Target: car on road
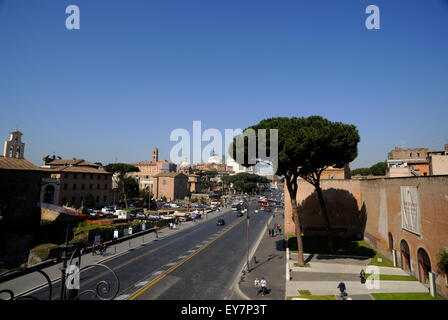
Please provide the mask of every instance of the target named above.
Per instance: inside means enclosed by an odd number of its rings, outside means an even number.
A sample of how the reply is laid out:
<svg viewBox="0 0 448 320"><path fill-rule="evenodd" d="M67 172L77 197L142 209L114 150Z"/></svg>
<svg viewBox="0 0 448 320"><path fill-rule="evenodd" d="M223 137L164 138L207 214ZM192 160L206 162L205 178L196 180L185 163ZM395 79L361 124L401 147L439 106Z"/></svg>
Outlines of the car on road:
<svg viewBox="0 0 448 320"><path fill-rule="evenodd" d="M236 215L238 217L244 216L242 215L244 214L240 211L238 211Z"/></svg>
<svg viewBox="0 0 448 320"><path fill-rule="evenodd" d="M136 215L136 218L146 218L147 217L144 213L140 212L139 211Z"/></svg>
<svg viewBox="0 0 448 320"><path fill-rule="evenodd" d="M224 219L218 219L217 224L218 226L223 225L225 225L225 223Z"/></svg>

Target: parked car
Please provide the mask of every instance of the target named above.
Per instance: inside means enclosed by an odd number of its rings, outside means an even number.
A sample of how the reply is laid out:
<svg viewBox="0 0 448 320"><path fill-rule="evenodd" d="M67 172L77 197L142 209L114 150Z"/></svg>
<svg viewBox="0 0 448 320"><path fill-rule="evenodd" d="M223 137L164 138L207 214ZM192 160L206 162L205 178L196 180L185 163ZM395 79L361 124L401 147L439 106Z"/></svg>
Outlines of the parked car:
<svg viewBox="0 0 448 320"><path fill-rule="evenodd" d="M218 226L223 225L225 225L225 223L224 219L218 219L217 224Z"/></svg>
<svg viewBox="0 0 448 320"><path fill-rule="evenodd" d="M244 214L240 211L238 211L236 215L238 217L244 216L242 215Z"/></svg>
<svg viewBox="0 0 448 320"><path fill-rule="evenodd" d="M143 213L139 212L136 214L136 218L146 218L146 215Z"/></svg>

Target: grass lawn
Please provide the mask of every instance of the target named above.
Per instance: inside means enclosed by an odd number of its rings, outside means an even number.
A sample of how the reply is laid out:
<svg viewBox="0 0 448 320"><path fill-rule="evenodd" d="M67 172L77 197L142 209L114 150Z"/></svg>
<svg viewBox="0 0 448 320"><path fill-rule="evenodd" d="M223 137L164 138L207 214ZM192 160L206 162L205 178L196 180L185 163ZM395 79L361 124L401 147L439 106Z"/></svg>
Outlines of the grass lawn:
<svg viewBox="0 0 448 320"><path fill-rule="evenodd" d="M379 280L383 280L398 281L417 281L417 279L412 276L398 275L394 275L380 274L379 276ZM366 274L366 280L370 275L371 274Z"/></svg>
<svg viewBox="0 0 448 320"><path fill-rule="evenodd" d="M310 296L295 296L287 297L286 300L291 300L294 298L303 298L309 300L337 300L337 298L333 295L318 295L314 296L312 295Z"/></svg>
<svg viewBox="0 0 448 320"><path fill-rule="evenodd" d="M361 240L362 241L357 241L359 246L363 246L367 248L369 248L375 251L375 255L373 256L368 264L369 265L381 266L388 267L394 267L393 264L394 263L385 257L380 253L371 248L365 241Z"/></svg>
<svg viewBox="0 0 448 320"><path fill-rule="evenodd" d="M300 268L306 267L310 267L310 264L300 265L298 265L300 264L296 262L295 264L294 262L294 267L302 267Z"/></svg>
<svg viewBox="0 0 448 320"><path fill-rule="evenodd" d="M311 295L310 291L308 290L298 290L299 296L295 296L287 297L287 300L291 300L294 298L302 298L310 300L337 300L336 296L334 295Z"/></svg>
<svg viewBox="0 0 448 320"><path fill-rule="evenodd" d="M335 237L333 240L333 244L336 252L330 253L334 255L361 256L372 258L368 265L370 265L393 267L393 263L368 245L364 240L355 240ZM330 254L328 248L328 242L326 237L306 236L302 237L303 243L304 253L313 254ZM291 252L297 253L297 237L291 234L288 238L288 246ZM381 261L377 261L379 257Z"/></svg>
<svg viewBox="0 0 448 320"><path fill-rule="evenodd" d="M432 297L429 293L372 293L371 296L376 300L441 300L440 298L436 298Z"/></svg>

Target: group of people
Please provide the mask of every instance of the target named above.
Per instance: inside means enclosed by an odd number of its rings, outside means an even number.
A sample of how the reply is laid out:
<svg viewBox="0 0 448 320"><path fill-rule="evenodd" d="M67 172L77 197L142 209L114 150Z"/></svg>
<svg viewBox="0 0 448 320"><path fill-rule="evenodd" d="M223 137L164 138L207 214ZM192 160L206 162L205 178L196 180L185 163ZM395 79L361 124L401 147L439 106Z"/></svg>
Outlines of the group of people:
<svg viewBox="0 0 448 320"><path fill-rule="evenodd" d="M104 255L104 254L106 251L107 247L105 243L95 243L92 248L92 255L95 255L99 253L100 255Z"/></svg>
<svg viewBox="0 0 448 320"><path fill-rule="evenodd" d="M262 276L261 281L257 276L254 282L255 287L257 296L261 293L262 295L263 296L268 293L267 284L266 280L265 280Z"/></svg>
<svg viewBox="0 0 448 320"><path fill-rule="evenodd" d="M273 228L269 228L269 236L271 236L272 237L278 235L276 234L281 234L282 230L281 231L281 226L278 224L276 224Z"/></svg>

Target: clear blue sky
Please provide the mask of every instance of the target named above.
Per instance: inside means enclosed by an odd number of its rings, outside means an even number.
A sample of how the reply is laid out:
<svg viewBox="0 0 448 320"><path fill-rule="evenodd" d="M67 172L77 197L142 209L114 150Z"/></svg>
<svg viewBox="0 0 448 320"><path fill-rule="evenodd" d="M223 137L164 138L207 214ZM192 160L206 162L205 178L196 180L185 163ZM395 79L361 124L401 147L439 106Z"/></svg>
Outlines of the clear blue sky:
<svg viewBox="0 0 448 320"><path fill-rule="evenodd" d="M84 158L93 162L132 162L151 158L151 147L158 146L161 158L167 158L174 143L169 141L170 132L177 127L192 130L192 120L201 120L203 129L245 128L267 117L321 115L331 120L354 124L360 132L359 157L351 164L352 168L367 166L386 159L388 152L396 146L441 148L448 139L448 0L338 0L157 0L106 1L102 0L0 0L0 142L6 140L9 132L19 126L26 144L25 157L40 166L42 156L54 153L65 158ZM78 5L81 12L81 30L70 31L65 28L65 8L70 4ZM372 3L381 9L381 31L365 29L365 8Z"/></svg>

